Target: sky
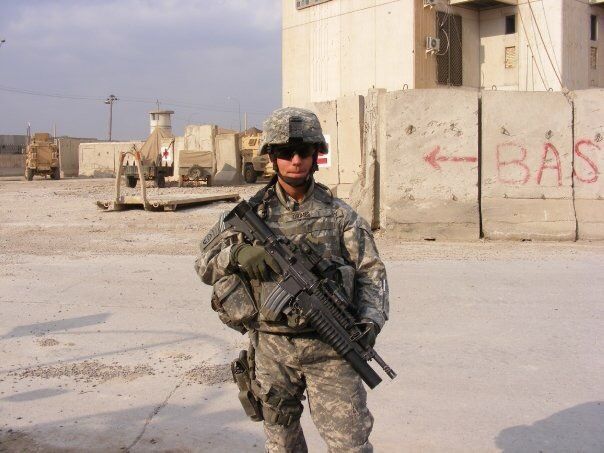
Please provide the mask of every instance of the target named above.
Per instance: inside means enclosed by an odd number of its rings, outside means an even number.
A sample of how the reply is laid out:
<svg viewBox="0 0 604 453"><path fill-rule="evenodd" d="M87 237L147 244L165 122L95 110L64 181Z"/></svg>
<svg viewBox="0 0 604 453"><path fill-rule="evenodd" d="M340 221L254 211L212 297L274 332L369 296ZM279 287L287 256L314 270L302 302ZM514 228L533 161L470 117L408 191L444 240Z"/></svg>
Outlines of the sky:
<svg viewBox="0 0 604 453"><path fill-rule="evenodd" d="M226 128L239 129L238 110L244 127L244 112L248 112L248 126L260 127L264 118L281 103L281 0L0 0L0 38L7 41L0 46L0 134L24 134L29 121L33 132L51 132L56 124L57 135L105 139L108 135L109 107L103 102L111 93L119 98L113 105L112 139L117 140L144 139L149 133L149 111L155 109L157 99L161 108L175 111L172 121L174 135L182 135L186 124L216 124Z"/></svg>

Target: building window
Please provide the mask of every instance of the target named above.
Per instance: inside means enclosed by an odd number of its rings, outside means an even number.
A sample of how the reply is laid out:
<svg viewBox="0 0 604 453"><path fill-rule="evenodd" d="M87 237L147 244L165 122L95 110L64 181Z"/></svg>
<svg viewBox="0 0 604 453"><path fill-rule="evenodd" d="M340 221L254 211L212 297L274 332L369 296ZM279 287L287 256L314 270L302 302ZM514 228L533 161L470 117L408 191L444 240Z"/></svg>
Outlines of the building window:
<svg viewBox="0 0 604 453"><path fill-rule="evenodd" d="M444 85L461 86L463 82L462 34L462 18L458 15L454 15L444 12L437 12L437 36L440 40L440 50L436 55L437 77L437 83Z"/></svg>
<svg viewBox="0 0 604 453"><path fill-rule="evenodd" d="M591 15L590 18L590 39L593 41L597 41L597 16L595 15Z"/></svg>
<svg viewBox="0 0 604 453"><path fill-rule="evenodd" d="M510 47L506 47L505 50L505 68L512 68L516 67L516 49L515 45Z"/></svg>
<svg viewBox="0 0 604 453"><path fill-rule="evenodd" d="M505 17L505 34L512 34L516 33L516 16L514 15L509 15Z"/></svg>
<svg viewBox="0 0 604 453"><path fill-rule="evenodd" d="M298 10L313 6L322 3L324 3L331 0L296 0L296 7Z"/></svg>
<svg viewBox="0 0 604 453"><path fill-rule="evenodd" d="M596 68L597 70L597 47L591 47L590 50L590 68L595 70Z"/></svg>

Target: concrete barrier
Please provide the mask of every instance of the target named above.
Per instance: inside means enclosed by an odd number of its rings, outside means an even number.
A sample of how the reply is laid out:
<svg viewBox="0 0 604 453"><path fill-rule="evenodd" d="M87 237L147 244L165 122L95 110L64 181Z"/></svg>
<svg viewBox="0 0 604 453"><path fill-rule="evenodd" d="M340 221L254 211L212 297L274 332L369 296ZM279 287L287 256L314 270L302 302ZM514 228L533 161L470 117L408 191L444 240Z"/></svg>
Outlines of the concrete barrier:
<svg viewBox="0 0 604 453"><path fill-rule="evenodd" d="M465 240L478 239L480 230L478 196L478 91L461 89L427 89L390 92L383 95L384 105L380 110L381 134L379 142L380 188L380 226L390 233L405 239L426 239Z"/></svg>
<svg viewBox="0 0 604 453"><path fill-rule="evenodd" d="M561 93L533 92L501 92L489 91L482 94L482 216L484 237L491 239L502 239L575 240L576 226L573 202L572 183L572 109L569 100Z"/></svg>
<svg viewBox="0 0 604 453"><path fill-rule="evenodd" d="M213 184L218 185L231 185L241 183L241 158L238 145L238 134L227 133L216 135L215 143L216 161L216 173L213 179Z"/></svg>
<svg viewBox="0 0 604 453"><path fill-rule="evenodd" d="M361 158L360 173L350 192L350 205L375 229L379 227L379 164L378 157L380 129L379 113L386 91L382 90L370 90L364 100L363 123L362 128L359 132L362 136Z"/></svg>
<svg viewBox="0 0 604 453"><path fill-rule="evenodd" d="M337 193L337 187L340 182L339 169L339 151L338 134L337 101L331 101L329 102L312 103L305 106L316 114L320 120L323 132L329 144L329 156L323 157L319 165L320 169L315 175L317 181L328 186Z"/></svg>
<svg viewBox="0 0 604 453"><path fill-rule="evenodd" d="M604 239L604 177L601 173L604 169L604 89L588 89L574 92L574 190L577 227L577 235L579 239Z"/></svg>
<svg viewBox="0 0 604 453"><path fill-rule="evenodd" d="M353 185L357 182L362 172L362 150L364 115L364 97L355 95L338 98L337 103L337 127L338 145L340 151L339 166L339 184L337 190L338 197L342 198L349 202Z"/></svg>

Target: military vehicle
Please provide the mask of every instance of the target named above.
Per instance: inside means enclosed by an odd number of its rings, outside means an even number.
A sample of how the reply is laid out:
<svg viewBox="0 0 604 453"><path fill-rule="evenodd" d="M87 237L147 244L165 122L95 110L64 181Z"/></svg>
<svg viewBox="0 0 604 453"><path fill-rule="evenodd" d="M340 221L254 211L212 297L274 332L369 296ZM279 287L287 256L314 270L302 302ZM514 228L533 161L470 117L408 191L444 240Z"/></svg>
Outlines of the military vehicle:
<svg viewBox="0 0 604 453"><path fill-rule="evenodd" d="M157 187L161 188L165 187L165 178L174 175L174 138L171 133L160 127L156 127L139 151L133 144L134 151L139 152L142 168L142 172L145 180L154 180ZM136 187L139 177L139 173L137 165L132 159L128 159L124 164L124 169L123 173L126 177L127 185L132 188Z"/></svg>
<svg viewBox="0 0 604 453"><path fill-rule="evenodd" d="M240 138L240 148L242 159L242 169L244 180L248 183L255 183L259 177L271 178L274 174L274 170L269 158L268 155L259 155L259 147L261 136L260 134L255 134L251 135L245 135Z"/></svg>
<svg viewBox="0 0 604 453"><path fill-rule="evenodd" d="M194 182L205 181L207 186L211 186L211 180L214 173L214 154L210 151L186 150L181 150L179 153L179 163L178 167L179 171L179 187L182 187L186 181L192 181Z"/></svg>
<svg viewBox="0 0 604 453"><path fill-rule="evenodd" d="M60 173L59 152L58 147L54 142L49 133L35 133L26 149L25 178L29 181L33 180L34 175L49 176L56 180L60 179Z"/></svg>

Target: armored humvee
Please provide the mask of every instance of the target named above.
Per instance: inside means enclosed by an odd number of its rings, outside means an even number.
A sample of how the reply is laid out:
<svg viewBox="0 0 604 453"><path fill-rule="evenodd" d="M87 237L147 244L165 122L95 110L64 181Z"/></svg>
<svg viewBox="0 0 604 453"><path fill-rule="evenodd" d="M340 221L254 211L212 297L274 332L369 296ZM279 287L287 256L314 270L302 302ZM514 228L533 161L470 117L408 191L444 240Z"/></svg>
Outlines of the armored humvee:
<svg viewBox="0 0 604 453"><path fill-rule="evenodd" d="M248 183L253 183L257 181L258 177L264 177L271 178L274 174L274 170L269 158L268 155L259 155L260 134L241 136L240 148L242 159L242 168L244 180Z"/></svg>

